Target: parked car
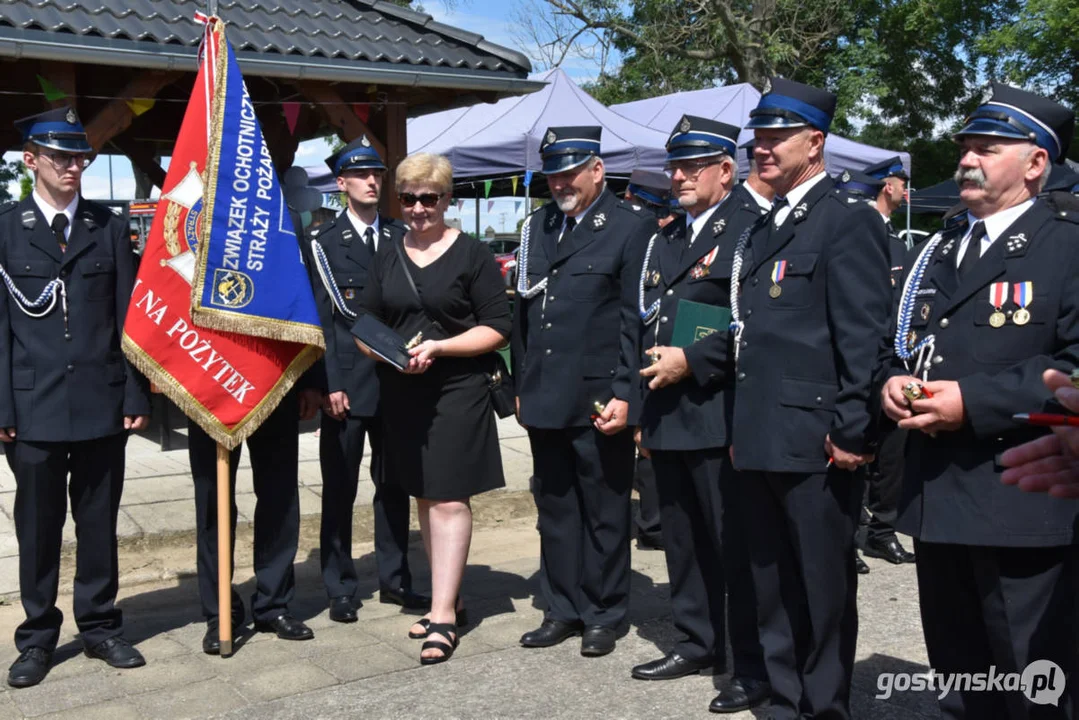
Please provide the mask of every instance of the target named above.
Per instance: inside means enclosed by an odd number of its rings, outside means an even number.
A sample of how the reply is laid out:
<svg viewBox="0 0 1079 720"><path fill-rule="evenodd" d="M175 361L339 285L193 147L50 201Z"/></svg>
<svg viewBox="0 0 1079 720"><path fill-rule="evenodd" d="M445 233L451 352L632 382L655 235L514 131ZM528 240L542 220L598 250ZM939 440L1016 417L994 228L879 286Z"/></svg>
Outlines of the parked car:
<svg viewBox="0 0 1079 720"><path fill-rule="evenodd" d="M488 248L494 255L495 260L498 264L507 287L512 288L516 283L517 252L519 247L519 240L511 239L493 239L485 242Z"/></svg>

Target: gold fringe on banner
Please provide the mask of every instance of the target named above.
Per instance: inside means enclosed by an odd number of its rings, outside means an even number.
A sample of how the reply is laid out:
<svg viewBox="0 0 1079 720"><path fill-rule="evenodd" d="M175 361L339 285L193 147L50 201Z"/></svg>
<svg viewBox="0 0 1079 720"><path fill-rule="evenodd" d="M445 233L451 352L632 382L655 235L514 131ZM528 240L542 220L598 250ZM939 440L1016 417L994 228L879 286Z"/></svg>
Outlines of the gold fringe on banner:
<svg viewBox="0 0 1079 720"><path fill-rule="evenodd" d="M304 323L251 316L203 307L200 300L203 296L214 210L223 131L227 81L228 55L223 22L219 31L214 34L216 45L216 61L208 144L208 153L203 198L203 214L196 256L196 267L191 299L191 318L195 326L277 340L306 344L325 350L325 341L321 326Z"/></svg>
<svg viewBox="0 0 1079 720"><path fill-rule="evenodd" d="M253 434L277 407L297 381L318 358L321 354L320 349L309 346L301 350L268 393L241 421L231 428L223 424L174 377L125 333L122 337L122 349L128 360L166 395L185 415L193 420L213 439L231 451Z"/></svg>

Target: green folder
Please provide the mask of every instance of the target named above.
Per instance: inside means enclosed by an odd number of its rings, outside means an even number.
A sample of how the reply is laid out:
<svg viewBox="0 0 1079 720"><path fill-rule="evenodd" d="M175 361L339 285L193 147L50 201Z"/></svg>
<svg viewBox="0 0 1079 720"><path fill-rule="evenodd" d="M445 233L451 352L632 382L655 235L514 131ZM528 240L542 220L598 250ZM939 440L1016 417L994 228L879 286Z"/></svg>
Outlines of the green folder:
<svg viewBox="0 0 1079 720"><path fill-rule="evenodd" d="M716 331L727 328L730 324L731 312L729 308L701 303L680 299L677 306L675 321L672 336L672 345L676 347L686 347Z"/></svg>

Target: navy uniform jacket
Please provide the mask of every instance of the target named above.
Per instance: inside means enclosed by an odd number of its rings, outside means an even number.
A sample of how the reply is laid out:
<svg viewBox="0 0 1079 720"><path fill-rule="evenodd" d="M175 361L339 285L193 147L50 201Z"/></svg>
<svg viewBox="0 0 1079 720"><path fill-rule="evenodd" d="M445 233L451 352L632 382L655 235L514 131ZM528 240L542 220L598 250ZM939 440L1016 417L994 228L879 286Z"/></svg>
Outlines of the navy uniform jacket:
<svg viewBox="0 0 1079 720"><path fill-rule="evenodd" d="M733 191L710 216L691 246L687 246L689 229L682 217L665 226L654 243L646 274L645 308L658 299L661 304L655 320L646 328L642 323L642 365L650 364L650 357L643 353L653 346L671 346L680 299L726 308L730 306L730 281L734 248L740 235L761 217L758 204L746 193ZM728 325L684 348L691 375L679 382L653 391L646 389L650 378L641 378L643 401L640 420L643 446L650 449L669 450L692 450L723 447L729 444L729 425L733 408L733 354ZM706 264L713 249L716 253L710 264Z"/></svg>
<svg viewBox="0 0 1079 720"><path fill-rule="evenodd" d="M1027 493L1001 483L995 457L1005 450L1044 434L1047 430L1018 425L1012 419L1013 413L1041 411L1051 397L1042 382L1042 372L1051 366L1069 372L1079 361L1079 209L1062 210L1041 198L997 238L960 284L957 279L955 254L968 228L965 214L947 228L928 265L914 306L912 329L921 340L928 333L935 335L934 361L928 380L958 380L968 419L959 431L938 433L935 439L922 432L911 432L907 448L904 486L896 528L926 542L997 546L1053 546L1074 543L1079 503L1060 500L1041 493ZM1033 302L1029 303L1030 322L1022 326L1012 323L1014 284L1033 282ZM1004 311L1008 321L1000 328L991 327L990 285L1003 281L1009 283ZM893 362L892 375L909 375L898 359Z"/></svg>
<svg viewBox="0 0 1079 720"><path fill-rule="evenodd" d="M605 188L592 209L579 218L577 226L558 243L564 215L552 202L530 216L528 279L532 286L548 277L547 289L530 299L518 296L514 304L514 324L511 340L515 390L520 402L520 419L526 426L550 429L589 426L595 400L605 404L614 397L631 402L629 422L635 424L639 365L637 292L640 269L647 242L657 230L655 219L640 212Z"/></svg>
<svg viewBox="0 0 1079 720"><path fill-rule="evenodd" d="M888 329L892 299L886 231L878 212L864 202L849 202L851 196L837 189L827 176L812 187L777 230L770 215L751 235L744 262L751 269L742 284L741 317L745 325L736 376L734 424L734 467L740 470L804 473L824 472L829 461L823 445L827 434L838 448L857 453L873 452L879 408L879 386L882 375L879 353ZM787 261L780 297L769 297L773 267L777 261Z"/></svg>
<svg viewBox="0 0 1079 720"><path fill-rule="evenodd" d="M69 317L66 335L60 300L49 315L34 319L21 312L5 287L0 294L0 426L16 428L18 439L40 442L68 442L95 439L123 432L123 416L150 414L148 383L129 365L121 351L121 332L135 281L136 263L124 221L103 206L80 198L65 253L31 196L16 205L12 203L0 210L0 261L17 287L32 302L52 279L59 277L65 282Z"/></svg>
<svg viewBox="0 0 1079 720"><path fill-rule="evenodd" d="M334 306L329 294L316 269L311 267L312 283L326 342L325 365L326 393L344 391L349 399L349 415L353 417L373 417L378 413L379 388L375 370L376 362L365 357L356 346L350 331L355 320L346 317ZM347 307L355 312L355 304L365 287L373 255L368 251L363 238L356 231L346 212L325 224L309 231L309 238L319 243L327 257L334 279ZM380 215L378 243L399 242L407 230L399 221Z"/></svg>
<svg viewBox="0 0 1079 720"><path fill-rule="evenodd" d="M907 248L906 243L901 239L890 221L886 221L891 269L890 273L891 283L897 294L901 291L910 252Z"/></svg>

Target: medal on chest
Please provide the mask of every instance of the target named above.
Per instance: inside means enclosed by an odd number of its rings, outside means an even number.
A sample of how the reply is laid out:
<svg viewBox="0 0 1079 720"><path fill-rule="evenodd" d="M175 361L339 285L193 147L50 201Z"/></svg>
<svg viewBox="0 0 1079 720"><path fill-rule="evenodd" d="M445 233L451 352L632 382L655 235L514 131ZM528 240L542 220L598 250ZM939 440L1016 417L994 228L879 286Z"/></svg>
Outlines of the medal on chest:
<svg viewBox="0 0 1079 720"><path fill-rule="evenodd" d="M1008 282L998 282L991 285L989 289L990 305L994 308L994 312L989 316L989 323L992 327L997 328L1002 327L1006 321L1006 317L1002 310L1004 304L1007 296L1008 286Z"/></svg>
<svg viewBox="0 0 1079 720"><path fill-rule="evenodd" d="M1013 313L1012 319L1015 324L1021 326L1030 322L1031 318L1031 314L1027 308L1033 299L1033 281L1027 281L1014 284L1013 301L1020 308Z"/></svg>
<svg viewBox="0 0 1079 720"><path fill-rule="evenodd" d="M718 245L707 254L698 260L690 272L690 279L699 279L710 275L710 266L714 261L718 253Z"/></svg>
<svg viewBox="0 0 1079 720"><path fill-rule="evenodd" d="M769 296L774 299L779 298L783 292L780 284L784 278L787 265L787 260L781 260L774 263L771 275L772 285L769 289Z"/></svg>

